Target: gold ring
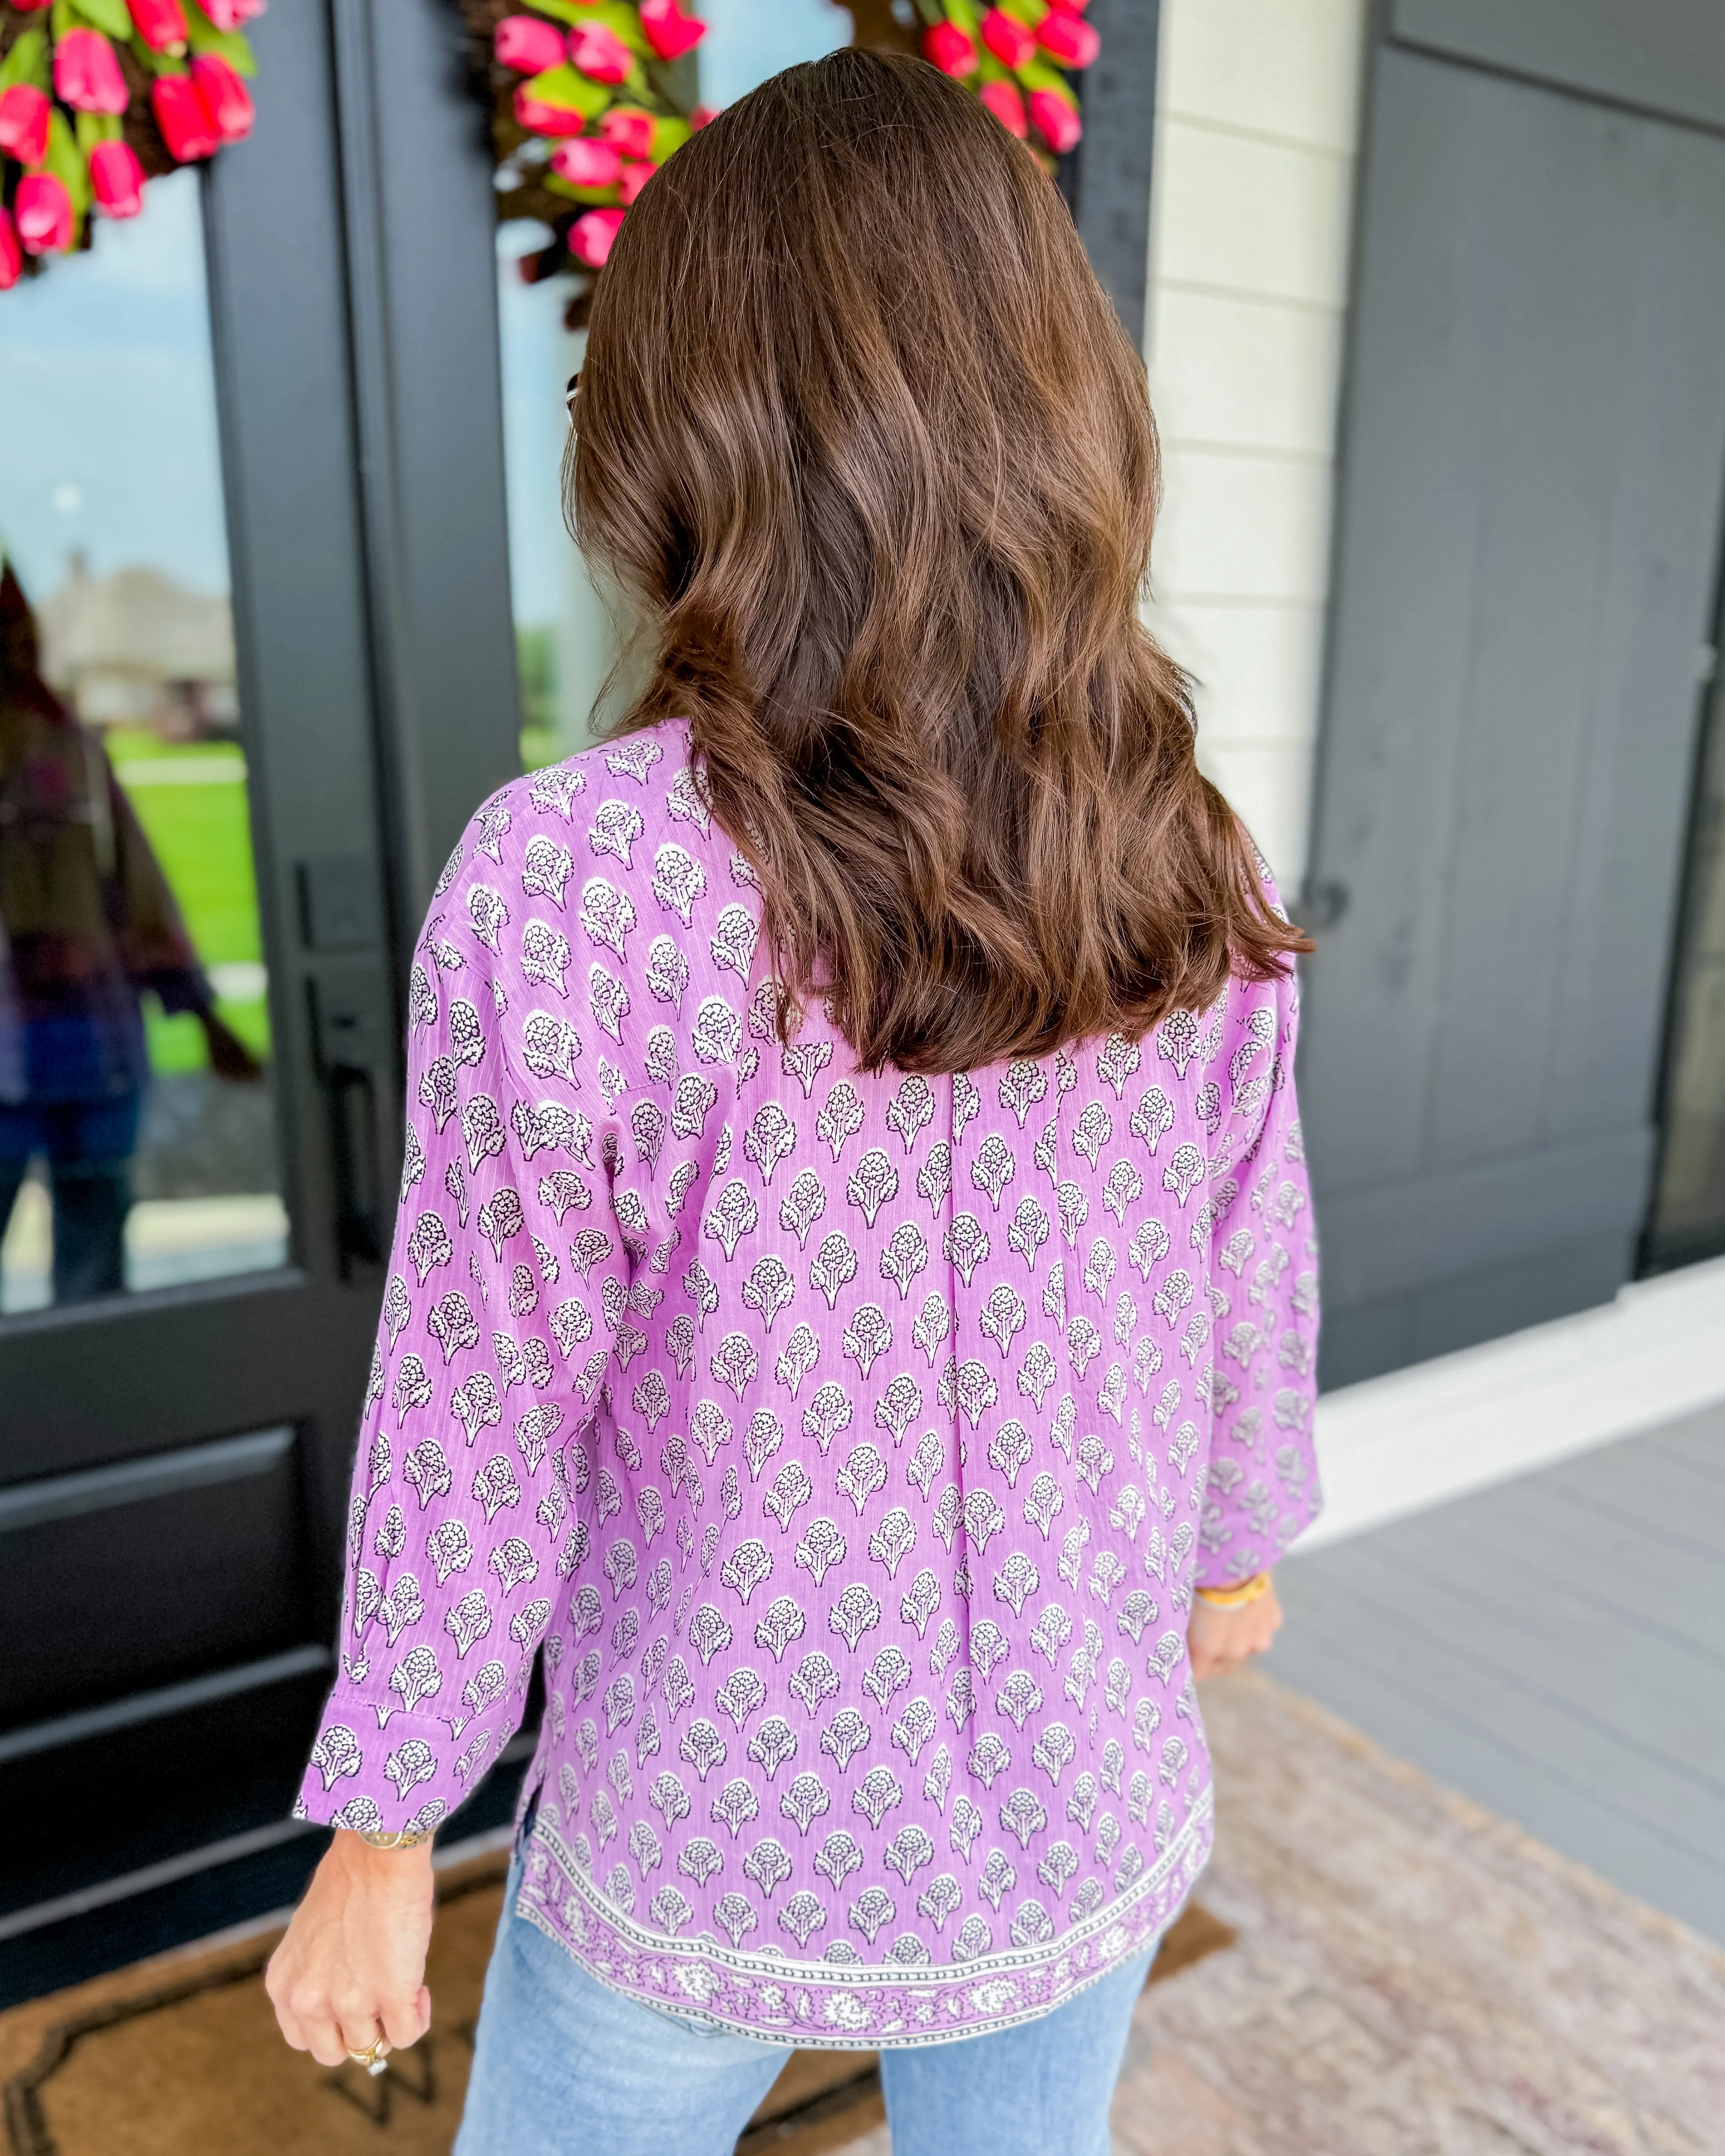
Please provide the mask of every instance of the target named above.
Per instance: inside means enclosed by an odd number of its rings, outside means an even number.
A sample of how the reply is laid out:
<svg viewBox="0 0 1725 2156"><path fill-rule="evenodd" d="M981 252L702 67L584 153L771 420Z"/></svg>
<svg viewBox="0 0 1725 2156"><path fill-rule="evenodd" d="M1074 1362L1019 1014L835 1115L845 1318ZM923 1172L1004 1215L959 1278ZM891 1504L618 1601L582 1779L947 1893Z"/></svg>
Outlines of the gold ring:
<svg viewBox="0 0 1725 2156"><path fill-rule="evenodd" d="M355 2063L364 2066L369 2074L374 2076L380 2075L386 2070L388 2046L385 2040L381 2037L362 2050L349 2050L347 2056Z"/></svg>

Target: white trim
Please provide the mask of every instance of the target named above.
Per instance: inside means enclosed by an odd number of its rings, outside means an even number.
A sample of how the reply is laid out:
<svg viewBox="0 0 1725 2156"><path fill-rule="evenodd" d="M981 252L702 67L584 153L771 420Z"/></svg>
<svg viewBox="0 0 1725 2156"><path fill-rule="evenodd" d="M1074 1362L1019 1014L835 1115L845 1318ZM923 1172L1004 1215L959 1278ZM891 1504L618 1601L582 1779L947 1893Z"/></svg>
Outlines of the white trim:
<svg viewBox="0 0 1725 2156"><path fill-rule="evenodd" d="M1612 1303L1323 1395L1317 1404L1315 1434L1327 1508L1291 1554L1304 1552L1725 1401L1725 1259L1627 1285Z"/></svg>

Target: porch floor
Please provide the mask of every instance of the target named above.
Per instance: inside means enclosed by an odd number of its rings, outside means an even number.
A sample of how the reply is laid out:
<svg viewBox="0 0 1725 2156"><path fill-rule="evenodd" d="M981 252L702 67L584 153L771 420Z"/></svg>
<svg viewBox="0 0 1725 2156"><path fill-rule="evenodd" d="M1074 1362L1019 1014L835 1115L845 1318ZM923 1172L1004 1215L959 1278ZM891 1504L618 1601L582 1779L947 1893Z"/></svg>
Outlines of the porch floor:
<svg viewBox="0 0 1725 2156"><path fill-rule="evenodd" d="M1287 1620L1266 1667L1276 1681L1329 1707L1389 1751L1715 1941L1725 1942L1725 1404L1286 1562L1277 1578Z"/></svg>

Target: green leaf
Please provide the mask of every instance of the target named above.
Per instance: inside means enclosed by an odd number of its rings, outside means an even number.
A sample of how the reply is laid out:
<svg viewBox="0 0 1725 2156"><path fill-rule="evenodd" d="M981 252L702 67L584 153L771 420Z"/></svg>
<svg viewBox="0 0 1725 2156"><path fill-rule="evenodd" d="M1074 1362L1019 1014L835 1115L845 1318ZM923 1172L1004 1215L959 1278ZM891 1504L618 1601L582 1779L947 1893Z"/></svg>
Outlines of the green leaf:
<svg viewBox="0 0 1725 2156"><path fill-rule="evenodd" d="M689 140L694 130L687 121L676 116L655 119L650 151L651 162L660 165Z"/></svg>
<svg viewBox="0 0 1725 2156"><path fill-rule="evenodd" d="M1077 100L1067 77L1055 67L1044 60L1030 60L1018 70L1018 80L1027 92L1047 90L1053 93L1074 109L1077 110Z"/></svg>
<svg viewBox="0 0 1725 2156"><path fill-rule="evenodd" d="M31 28L20 32L0 64L0 91L20 84L32 85L47 92L51 89L46 36L41 28Z"/></svg>
<svg viewBox="0 0 1725 2156"><path fill-rule="evenodd" d="M132 37L133 27L126 0L73 0L76 11L88 23L113 38L124 41Z"/></svg>
<svg viewBox="0 0 1725 2156"><path fill-rule="evenodd" d="M195 0L183 0L190 45L194 54L210 54L223 59L241 75L249 77L256 74L256 63L248 38L239 32L223 32L213 24Z"/></svg>
<svg viewBox="0 0 1725 2156"><path fill-rule="evenodd" d="M121 139L123 130L118 116L80 111L74 118L74 138L78 147L87 160L95 147L102 143Z"/></svg>
<svg viewBox="0 0 1725 2156"><path fill-rule="evenodd" d="M588 121L597 117L611 101L611 88L583 76L566 62L530 79L525 86L529 95L542 102L582 115Z"/></svg>
<svg viewBox="0 0 1725 2156"><path fill-rule="evenodd" d="M564 181L554 174L547 174L542 182L548 191L588 206L618 207L619 199L615 185L605 187L578 186Z"/></svg>
<svg viewBox="0 0 1725 2156"><path fill-rule="evenodd" d="M528 3L535 12L572 25L583 21L589 11L576 3L578 0L528 0Z"/></svg>
<svg viewBox="0 0 1725 2156"><path fill-rule="evenodd" d="M86 161L63 113L57 106L50 117L48 148L42 168L60 179L67 189L75 216L80 222L91 201L91 189Z"/></svg>
<svg viewBox="0 0 1725 2156"><path fill-rule="evenodd" d="M946 0L942 11L947 18L974 38L979 34L980 13L968 0Z"/></svg>

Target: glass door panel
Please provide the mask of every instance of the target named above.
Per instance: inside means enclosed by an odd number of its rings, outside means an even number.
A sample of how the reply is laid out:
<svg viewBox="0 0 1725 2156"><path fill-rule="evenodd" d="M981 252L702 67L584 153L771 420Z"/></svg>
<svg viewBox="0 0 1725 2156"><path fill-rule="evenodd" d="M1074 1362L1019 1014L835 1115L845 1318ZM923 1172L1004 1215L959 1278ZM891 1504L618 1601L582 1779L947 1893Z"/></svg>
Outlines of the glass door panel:
<svg viewBox="0 0 1725 2156"><path fill-rule="evenodd" d="M282 1266L289 1251L275 1126L266 957L261 935L246 757L242 742L198 174L188 170L151 183L146 216L101 228L94 247L8 294L0 316L0 399L32 424L10 429L0 483L0 537L11 571L0 737L0 1314Z"/></svg>
<svg viewBox="0 0 1725 2156"><path fill-rule="evenodd" d="M561 463L566 434L565 384L582 364L585 333L564 326L574 280L558 277L529 285L521 278L522 264L546 245L551 234L539 223L521 218L499 226L497 248L506 462L507 473L511 595L522 701L521 752L527 769L557 760L588 745L595 706L618 653L618 639L606 604L562 525ZM756 0L702 0L708 33L693 56L701 100L715 106L731 103L770 74L849 44L853 29L850 11L834 0L780 0L765 8Z"/></svg>

